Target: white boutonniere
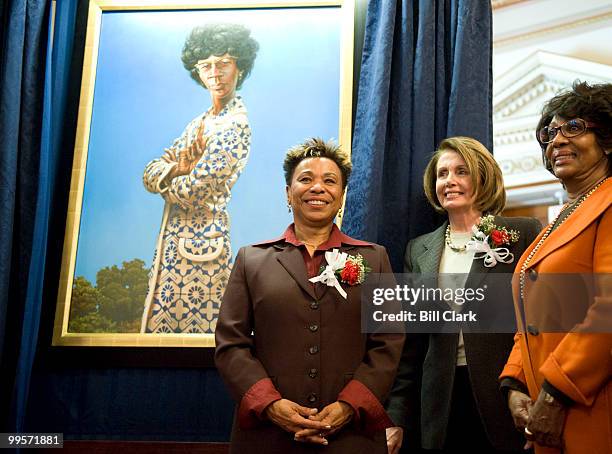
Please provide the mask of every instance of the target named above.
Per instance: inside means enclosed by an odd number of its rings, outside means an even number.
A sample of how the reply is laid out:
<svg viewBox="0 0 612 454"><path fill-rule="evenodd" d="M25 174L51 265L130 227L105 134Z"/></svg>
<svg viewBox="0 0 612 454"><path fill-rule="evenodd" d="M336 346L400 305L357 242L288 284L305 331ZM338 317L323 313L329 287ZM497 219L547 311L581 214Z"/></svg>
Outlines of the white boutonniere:
<svg viewBox="0 0 612 454"><path fill-rule="evenodd" d="M361 284L365 281L365 277L371 269L361 254L355 256L351 256L334 248L332 251L325 252L326 266L322 266L319 275L308 280L313 283L320 282L328 286L335 287L342 297L346 299L347 295L346 291L341 287L340 282L353 286Z"/></svg>
<svg viewBox="0 0 612 454"><path fill-rule="evenodd" d="M472 229L473 234L470 241L467 244L467 249L475 251L474 259L484 259L484 265L487 267L494 267L498 262L505 263L512 263L514 259L513 254L505 247L499 247L505 245L510 245L518 241L520 234L514 230L508 230L504 227L495 226L493 214L482 217L478 223Z"/></svg>

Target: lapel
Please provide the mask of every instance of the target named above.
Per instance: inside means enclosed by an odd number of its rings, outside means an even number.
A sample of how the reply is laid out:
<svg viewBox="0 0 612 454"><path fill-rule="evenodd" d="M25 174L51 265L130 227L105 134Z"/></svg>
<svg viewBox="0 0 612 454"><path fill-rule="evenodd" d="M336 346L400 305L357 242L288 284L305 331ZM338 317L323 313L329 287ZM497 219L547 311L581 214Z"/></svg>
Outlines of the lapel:
<svg viewBox="0 0 612 454"><path fill-rule="evenodd" d="M287 271L288 273L303 290L314 299L318 299L315 293L312 283L308 281L307 273L302 254L298 248L282 244L284 245L274 245L275 248L280 249L277 259L280 263Z"/></svg>
<svg viewBox="0 0 612 454"><path fill-rule="evenodd" d="M489 272L492 268L484 267L484 260L480 259L474 259L465 283L465 288L474 288L479 287L481 283L486 277Z"/></svg>
<svg viewBox="0 0 612 454"><path fill-rule="evenodd" d="M421 250L417 252L418 256L416 257L415 262L420 270L420 273L436 275L439 273L439 268L442 254L445 242L445 231L448 224L447 220L443 225L431 233L427 239L423 241Z"/></svg>
<svg viewBox="0 0 612 454"><path fill-rule="evenodd" d="M322 299L324 295L332 288L324 284L318 283L312 284L308 279L304 262L301 251L298 248L279 244L273 246L280 250L277 259L297 284L311 297L316 300ZM341 252L349 252L357 246L352 245L343 245L339 248ZM324 257L321 263L322 266L328 265Z"/></svg>
<svg viewBox="0 0 612 454"><path fill-rule="evenodd" d="M438 285L439 268L445 243L445 231L449 221L446 221L437 229L429 234L418 247L416 251L415 264L418 272L424 280L423 282L426 286L437 287ZM440 301L436 301L437 308L447 309Z"/></svg>
<svg viewBox="0 0 612 454"><path fill-rule="evenodd" d="M553 231L533 257L528 266L528 268L534 267L547 256L569 242L576 237L601 215L612 204L612 178L609 178L602 186L589 197L582 204L576 211L576 215L570 216L563 224ZM529 248L524 254L521 260L521 263L524 259L533 248ZM541 235L535 240L539 240Z"/></svg>

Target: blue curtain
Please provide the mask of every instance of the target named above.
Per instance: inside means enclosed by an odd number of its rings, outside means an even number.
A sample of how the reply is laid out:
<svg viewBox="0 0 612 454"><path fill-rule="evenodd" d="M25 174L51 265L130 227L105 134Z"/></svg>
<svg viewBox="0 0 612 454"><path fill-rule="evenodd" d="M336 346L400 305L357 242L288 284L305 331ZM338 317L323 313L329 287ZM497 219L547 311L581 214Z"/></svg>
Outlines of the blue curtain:
<svg viewBox="0 0 612 454"><path fill-rule="evenodd" d="M24 303L32 254L31 250L35 221L36 202L39 186L43 100L47 35L50 0L8 0L0 4L0 189L0 402L9 403L12 395L21 339L36 333L22 333L21 323L24 319ZM8 423L8 405L1 405L2 426L14 429L14 425Z"/></svg>
<svg viewBox="0 0 612 454"><path fill-rule="evenodd" d="M402 272L403 252L408 240L433 229L439 220L426 201L422 187L422 176L431 154L444 137L463 135L474 137L490 149L492 145L491 7L489 1L457 0L370 0L368 6L352 151L354 170L349 184L343 228L349 235L382 244L387 248L395 272Z"/></svg>
<svg viewBox="0 0 612 454"><path fill-rule="evenodd" d="M57 0L54 27L50 21L49 28L54 30L53 39L48 41L45 81L39 180L32 246L32 258L30 262L26 291L21 340L16 374L14 398L14 419L17 433L23 431L32 368L36 352L40 321L47 248L51 219L50 214L55 190L64 124L68 86L72 56L74 32L77 6L77 1Z"/></svg>

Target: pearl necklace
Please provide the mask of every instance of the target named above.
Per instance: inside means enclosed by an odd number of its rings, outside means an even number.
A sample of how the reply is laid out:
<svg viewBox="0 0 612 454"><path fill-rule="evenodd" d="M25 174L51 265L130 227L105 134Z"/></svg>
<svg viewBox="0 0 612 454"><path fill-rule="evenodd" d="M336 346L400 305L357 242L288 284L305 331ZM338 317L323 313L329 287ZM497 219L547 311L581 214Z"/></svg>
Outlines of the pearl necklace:
<svg viewBox="0 0 612 454"><path fill-rule="evenodd" d="M519 280L521 301L524 301L525 279L526 270L533 257L553 230L553 228L557 228L563 224L583 202L593 194L609 177L606 177L598 183L590 190L578 199L578 201L573 204L566 204L551 223L547 227L545 232L536 245L531 251L521 266L519 274ZM571 209L560 222L556 225L557 221L567 208Z"/></svg>
<svg viewBox="0 0 612 454"><path fill-rule="evenodd" d="M457 252L462 252L466 251L466 245L458 246L453 244L451 240L451 231L450 222L447 226L445 233L445 241L446 245L448 245L452 251Z"/></svg>

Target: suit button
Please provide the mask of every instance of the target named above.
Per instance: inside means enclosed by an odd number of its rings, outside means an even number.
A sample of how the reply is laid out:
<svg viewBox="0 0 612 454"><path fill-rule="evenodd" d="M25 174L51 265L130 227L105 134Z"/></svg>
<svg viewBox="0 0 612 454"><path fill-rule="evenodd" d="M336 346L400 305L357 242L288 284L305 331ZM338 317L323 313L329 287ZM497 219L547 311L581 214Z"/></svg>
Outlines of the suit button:
<svg viewBox="0 0 612 454"><path fill-rule="evenodd" d="M309 377L313 379L317 377L318 371L316 368L312 368L311 370L310 368L309 374L308 372Z"/></svg>
<svg viewBox="0 0 612 454"><path fill-rule="evenodd" d="M313 403L317 401L317 395L314 393L310 393L307 398L307 399L309 403Z"/></svg>
<svg viewBox="0 0 612 454"><path fill-rule="evenodd" d="M318 346L314 345L316 346L311 346L309 349L309 353L313 355L318 353L319 349Z"/></svg>
<svg viewBox="0 0 612 454"><path fill-rule="evenodd" d="M535 269L531 269L529 272L529 277L532 281L536 281L538 277L538 274L536 270Z"/></svg>
<svg viewBox="0 0 612 454"><path fill-rule="evenodd" d="M310 303L310 308L313 310L317 310L319 307L319 303L316 301L314 301Z"/></svg>
<svg viewBox="0 0 612 454"><path fill-rule="evenodd" d="M527 332L532 335L535 336L539 335L539 331L538 328L532 325L528 325L527 328Z"/></svg>
<svg viewBox="0 0 612 454"><path fill-rule="evenodd" d="M313 324L310 325L309 328L311 332L316 332L318 329L319 328L318 325L313 323Z"/></svg>

